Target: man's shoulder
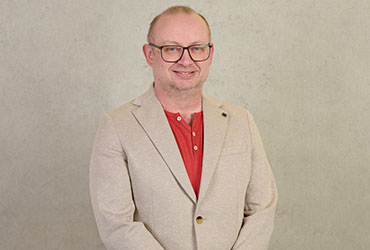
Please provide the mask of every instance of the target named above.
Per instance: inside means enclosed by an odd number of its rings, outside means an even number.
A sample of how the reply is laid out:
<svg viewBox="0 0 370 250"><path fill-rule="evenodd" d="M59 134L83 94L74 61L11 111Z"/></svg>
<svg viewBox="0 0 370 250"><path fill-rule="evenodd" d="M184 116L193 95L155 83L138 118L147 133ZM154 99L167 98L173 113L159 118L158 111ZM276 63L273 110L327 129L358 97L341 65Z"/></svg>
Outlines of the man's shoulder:
<svg viewBox="0 0 370 250"><path fill-rule="evenodd" d="M208 95L207 94L203 94L203 97L209 101L210 102L218 106L218 107L231 115L244 116L249 116L250 114L250 113L247 108L246 108L242 106L238 105L225 101L219 99Z"/></svg>
<svg viewBox="0 0 370 250"><path fill-rule="evenodd" d="M132 111L136 109L155 96L153 91L152 88L149 88L149 89L140 95L132 99L128 102L108 112L108 114L112 116L113 117L122 117L122 116L132 112Z"/></svg>
<svg viewBox="0 0 370 250"><path fill-rule="evenodd" d="M130 100L130 101L107 112L107 113L113 117L118 116L120 116L124 114L131 113L131 111L135 109L135 105L132 104L133 100Z"/></svg>

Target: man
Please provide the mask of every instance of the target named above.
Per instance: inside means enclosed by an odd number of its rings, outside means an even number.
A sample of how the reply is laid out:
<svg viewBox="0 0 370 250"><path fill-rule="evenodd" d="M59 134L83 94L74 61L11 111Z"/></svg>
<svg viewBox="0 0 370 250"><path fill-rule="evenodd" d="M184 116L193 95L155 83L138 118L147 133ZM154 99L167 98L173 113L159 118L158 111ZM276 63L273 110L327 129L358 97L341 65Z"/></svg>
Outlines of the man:
<svg viewBox="0 0 370 250"><path fill-rule="evenodd" d="M168 9L154 19L149 30L148 43L143 46L144 55L154 74L154 82L147 92L132 101L105 115L99 125L93 148L90 170L90 186L92 203L100 235L107 249L113 250L262 250L267 249L272 230L277 197L275 182L264 151L258 131L251 115L245 109L208 97L202 93L202 87L207 78L214 50L208 24L203 17L188 7L176 6Z"/></svg>

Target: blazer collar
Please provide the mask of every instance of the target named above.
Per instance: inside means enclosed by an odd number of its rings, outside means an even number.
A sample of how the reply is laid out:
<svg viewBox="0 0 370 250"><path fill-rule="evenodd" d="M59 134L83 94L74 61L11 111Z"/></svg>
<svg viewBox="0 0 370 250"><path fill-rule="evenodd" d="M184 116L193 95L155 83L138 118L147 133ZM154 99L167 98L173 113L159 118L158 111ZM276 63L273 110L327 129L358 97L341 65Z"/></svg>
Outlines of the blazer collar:
<svg viewBox="0 0 370 250"><path fill-rule="evenodd" d="M139 108L133 110L132 112L162 157L169 169L180 185L194 203L198 203L190 181L175 139L162 107L154 92L153 85L146 92L131 102ZM210 183L218 161L226 132L228 120L228 113L221 109L223 103L204 94L203 97L204 136L202 176L198 202L203 198Z"/></svg>

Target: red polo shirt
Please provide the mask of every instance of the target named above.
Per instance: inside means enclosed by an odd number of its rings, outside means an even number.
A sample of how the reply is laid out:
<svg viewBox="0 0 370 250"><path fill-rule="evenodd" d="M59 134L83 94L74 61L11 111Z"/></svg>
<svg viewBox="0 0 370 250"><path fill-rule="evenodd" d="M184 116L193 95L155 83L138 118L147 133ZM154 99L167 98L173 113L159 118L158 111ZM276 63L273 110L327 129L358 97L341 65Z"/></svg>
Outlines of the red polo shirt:
<svg viewBox="0 0 370 250"><path fill-rule="evenodd" d="M181 117L180 113L172 113L165 110L165 113L175 138L184 163L187 172L195 193L198 199L198 197L201 179L203 156L203 112L194 113L193 118L192 127Z"/></svg>

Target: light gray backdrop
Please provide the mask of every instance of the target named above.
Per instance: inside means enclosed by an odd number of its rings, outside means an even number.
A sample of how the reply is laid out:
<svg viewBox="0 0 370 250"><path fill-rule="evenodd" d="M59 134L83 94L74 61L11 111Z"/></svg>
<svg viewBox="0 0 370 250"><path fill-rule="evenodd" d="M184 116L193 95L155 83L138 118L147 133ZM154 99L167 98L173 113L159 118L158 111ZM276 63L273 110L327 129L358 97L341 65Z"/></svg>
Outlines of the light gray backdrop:
<svg viewBox="0 0 370 250"><path fill-rule="evenodd" d="M370 44L370 0L311 0L291 1L287 0L201 1L192 0L185 2L207 17L212 28L215 54L206 90L211 95L248 108L256 117L277 182L280 196L275 228L270 250L370 250ZM56 0L1 0L0 5L0 198L0 250L104 250L99 238L90 205L88 187L88 169L91 146L98 121L103 113L128 101L147 89L152 80L151 70L146 64L141 50L151 18L170 5L185 3L180 1Z"/></svg>

